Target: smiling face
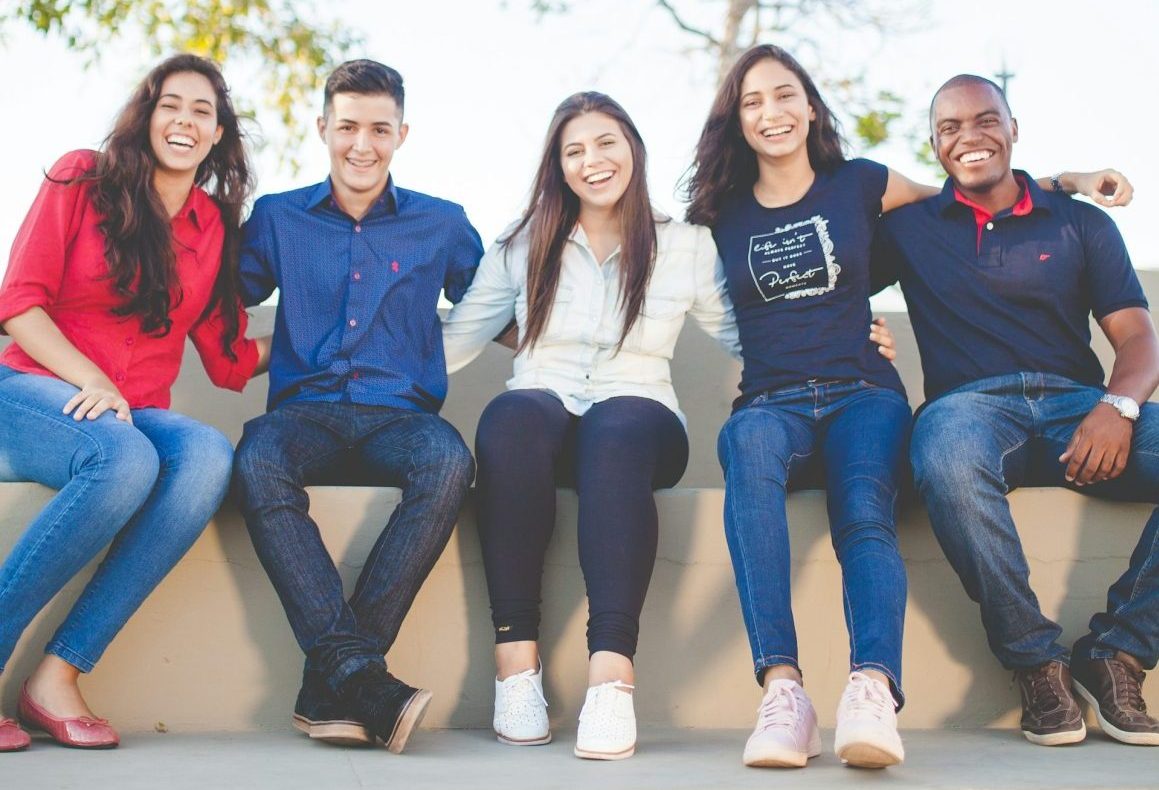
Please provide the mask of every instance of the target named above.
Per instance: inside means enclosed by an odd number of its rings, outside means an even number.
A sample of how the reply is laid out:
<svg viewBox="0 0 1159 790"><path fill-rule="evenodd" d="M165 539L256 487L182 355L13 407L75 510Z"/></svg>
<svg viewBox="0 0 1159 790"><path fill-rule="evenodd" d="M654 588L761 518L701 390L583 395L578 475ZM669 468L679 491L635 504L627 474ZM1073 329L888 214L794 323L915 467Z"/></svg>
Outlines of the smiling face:
<svg viewBox="0 0 1159 790"><path fill-rule="evenodd" d="M634 165L631 147L621 126L615 119L601 112L587 112L574 118L563 127L560 136L560 157L565 183L580 200L581 208L605 210L615 208L627 189L633 175Z"/></svg>
<svg viewBox="0 0 1159 790"><path fill-rule="evenodd" d="M1002 187L1009 187L1015 184L1010 164L1013 144L1018 140L1017 122L1011 116L1002 98L988 84L968 82L943 89L936 97L931 110L931 143L941 165L960 190L971 195L983 195Z"/></svg>
<svg viewBox="0 0 1159 790"><path fill-rule="evenodd" d="M759 157L778 159L784 157L808 155L807 142L810 124L816 117L803 86L796 74L775 59L765 58L754 64L745 75L741 83L738 116L740 128L746 142Z"/></svg>
<svg viewBox="0 0 1159 790"><path fill-rule="evenodd" d="M157 160L157 171L164 174L194 177L198 168L221 137L223 131L217 120L216 94L210 81L204 75L194 72L177 72L166 77L162 84L159 97L150 117L149 128L150 145Z"/></svg>
<svg viewBox="0 0 1159 790"><path fill-rule="evenodd" d="M406 138L408 127L402 121L402 114L393 98L385 94L336 93L333 97L326 115L318 119L319 134L328 147L330 159L330 174L335 200L345 208L375 200L386 187L393 154Z"/></svg>

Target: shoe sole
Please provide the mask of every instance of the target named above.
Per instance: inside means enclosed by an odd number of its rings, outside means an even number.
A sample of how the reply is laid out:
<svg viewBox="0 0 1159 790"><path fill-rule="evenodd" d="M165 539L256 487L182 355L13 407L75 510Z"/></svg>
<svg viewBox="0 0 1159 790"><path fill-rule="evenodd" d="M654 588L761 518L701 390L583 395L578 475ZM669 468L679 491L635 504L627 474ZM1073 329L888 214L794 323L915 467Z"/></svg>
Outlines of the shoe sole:
<svg viewBox="0 0 1159 790"><path fill-rule="evenodd" d="M862 768L879 769L899 764L903 761L903 757L885 748L866 743L850 743L837 751L837 756L843 763L856 768Z"/></svg>
<svg viewBox="0 0 1159 790"><path fill-rule="evenodd" d="M411 734L419 726L433 696L431 691L424 689L419 689L407 702L400 714L390 737L384 741L386 747L390 752L398 754L403 751Z"/></svg>
<svg viewBox="0 0 1159 790"><path fill-rule="evenodd" d="M545 737L530 739L511 739L496 732L496 737L499 742L507 745L516 746L529 746L549 744L552 740L552 734L549 732Z"/></svg>
<svg viewBox="0 0 1159 790"><path fill-rule="evenodd" d="M292 725L295 729L313 739L337 746L365 746L374 744L374 737L365 726L355 721L343 720L311 720L299 714L293 714L292 719Z"/></svg>
<svg viewBox="0 0 1159 790"><path fill-rule="evenodd" d="M748 767L763 768L800 768L806 766L808 760L819 756L822 750L821 738L818 730L814 730L810 737L807 751L803 752L795 751L789 749L766 751L758 756L746 756L742 758L743 764Z"/></svg>
<svg viewBox="0 0 1159 790"><path fill-rule="evenodd" d="M1078 743L1084 740L1086 736L1085 722L1080 721L1079 729L1068 731L1045 734L1038 734L1023 730L1022 733L1027 740L1037 745L1044 746L1058 746Z"/></svg>
<svg viewBox="0 0 1159 790"><path fill-rule="evenodd" d="M626 750L614 753L582 750L577 746L574 750L574 755L579 758L584 759L610 761L626 759L634 755L635 749L635 743Z"/></svg>
<svg viewBox="0 0 1159 790"><path fill-rule="evenodd" d="M1101 711L1101 707L1093 694L1086 689L1083 685L1072 679L1072 686L1082 699L1091 707L1102 730L1108 735L1118 741L1132 745L1154 746L1159 744L1159 733L1134 733L1122 730L1118 728L1105 719Z"/></svg>

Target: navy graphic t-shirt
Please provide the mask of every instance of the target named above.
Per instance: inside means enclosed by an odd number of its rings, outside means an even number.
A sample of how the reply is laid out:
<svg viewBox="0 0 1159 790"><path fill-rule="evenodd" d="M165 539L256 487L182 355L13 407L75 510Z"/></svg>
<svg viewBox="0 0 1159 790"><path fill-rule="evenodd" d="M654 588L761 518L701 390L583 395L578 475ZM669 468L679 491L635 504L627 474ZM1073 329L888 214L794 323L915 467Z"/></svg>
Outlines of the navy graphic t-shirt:
<svg viewBox="0 0 1159 790"><path fill-rule="evenodd" d="M763 392L804 384L810 380L861 380L905 393L894 366L880 355L868 334L871 325L869 255L888 176L888 168L863 158L847 161L830 173L818 173L806 195L792 206L763 208L748 190L725 205L713 230L736 314L744 364L737 407Z"/></svg>

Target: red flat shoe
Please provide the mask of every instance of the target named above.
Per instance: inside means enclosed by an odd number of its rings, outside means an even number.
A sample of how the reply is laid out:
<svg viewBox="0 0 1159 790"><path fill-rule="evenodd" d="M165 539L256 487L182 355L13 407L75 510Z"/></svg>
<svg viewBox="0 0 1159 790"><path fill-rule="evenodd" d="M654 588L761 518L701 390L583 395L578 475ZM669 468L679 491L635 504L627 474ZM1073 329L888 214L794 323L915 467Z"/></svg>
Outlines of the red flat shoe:
<svg viewBox="0 0 1159 790"><path fill-rule="evenodd" d="M27 681L22 687L18 705L19 717L26 726L44 731L62 745L75 748L98 749L115 748L119 743L119 736L105 719L89 717L65 718L54 717L30 699L27 690Z"/></svg>
<svg viewBox="0 0 1159 790"><path fill-rule="evenodd" d="M0 752L18 751L26 748L30 745L31 739L27 732L20 728L19 724L14 720L6 718L0 718Z"/></svg>

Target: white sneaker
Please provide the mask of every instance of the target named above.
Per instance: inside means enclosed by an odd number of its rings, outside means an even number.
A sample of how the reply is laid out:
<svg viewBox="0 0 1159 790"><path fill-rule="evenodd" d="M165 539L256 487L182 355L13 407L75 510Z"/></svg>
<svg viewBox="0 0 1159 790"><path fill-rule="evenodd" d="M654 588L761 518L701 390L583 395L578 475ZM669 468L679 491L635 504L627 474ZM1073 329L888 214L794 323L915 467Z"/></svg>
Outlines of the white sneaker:
<svg viewBox="0 0 1159 790"><path fill-rule="evenodd" d="M759 708L757 724L745 747L743 761L747 767L804 767L809 759L821 753L821 741L814 707L800 684L790 679L772 680Z"/></svg>
<svg viewBox="0 0 1159 790"><path fill-rule="evenodd" d="M880 768L901 763L904 759L904 749L898 732L894 698L887 685L860 672L852 672L839 704L835 740L835 751L843 763L862 768Z"/></svg>
<svg viewBox="0 0 1159 790"><path fill-rule="evenodd" d="M584 705L580 713L576 744L574 751L575 756L586 759L609 760L626 759L634 754L637 735L633 696L630 692L635 687L619 681L612 681L588 688Z"/></svg>
<svg viewBox="0 0 1159 790"><path fill-rule="evenodd" d="M499 741L510 745L523 746L546 744L552 740L547 713L547 704L542 688L542 673L540 669L527 670L511 676L501 681L496 678L493 727Z"/></svg>

